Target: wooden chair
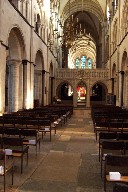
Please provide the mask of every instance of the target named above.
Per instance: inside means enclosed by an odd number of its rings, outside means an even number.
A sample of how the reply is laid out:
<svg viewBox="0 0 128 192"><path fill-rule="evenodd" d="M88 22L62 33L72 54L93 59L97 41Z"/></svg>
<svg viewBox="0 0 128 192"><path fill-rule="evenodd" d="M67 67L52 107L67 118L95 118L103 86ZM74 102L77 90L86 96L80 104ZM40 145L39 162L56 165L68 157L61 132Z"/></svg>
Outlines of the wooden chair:
<svg viewBox="0 0 128 192"><path fill-rule="evenodd" d="M113 120L115 119L111 119L109 123L109 131L115 132L113 131L118 132L123 132L123 125L122 121L120 121L117 119Z"/></svg>
<svg viewBox="0 0 128 192"><path fill-rule="evenodd" d="M96 121L94 124L94 131L96 135L96 141L97 139L97 133L100 132L109 132L109 122L105 120L103 121Z"/></svg>
<svg viewBox="0 0 128 192"><path fill-rule="evenodd" d="M123 124L123 132L128 132L128 121L124 121Z"/></svg>
<svg viewBox="0 0 128 192"><path fill-rule="evenodd" d="M116 183L113 188L113 192L128 192L128 185L126 184L120 183Z"/></svg>
<svg viewBox="0 0 128 192"><path fill-rule="evenodd" d="M124 132L122 133L118 133L117 138L117 140L128 141L128 133Z"/></svg>
<svg viewBox="0 0 128 192"><path fill-rule="evenodd" d="M103 141L112 140L117 140L117 133L115 132L100 132L99 135L99 162L100 160L100 156L101 156L100 152L101 152L102 143Z"/></svg>
<svg viewBox="0 0 128 192"><path fill-rule="evenodd" d="M12 186L13 184L13 161L7 158L6 159L6 154L4 150L0 150L0 176L3 176L4 178L4 192L6 191L6 175L10 170L12 174Z"/></svg>
<svg viewBox="0 0 128 192"><path fill-rule="evenodd" d="M16 122L15 119L11 118L4 118L4 128L9 127L15 127Z"/></svg>
<svg viewBox="0 0 128 192"><path fill-rule="evenodd" d="M125 153L125 146L124 142L120 141L104 141L102 142L101 151L101 158L100 156L101 162L101 177L102 175L102 165L105 159L105 157L108 153L109 154L124 155Z"/></svg>
<svg viewBox="0 0 128 192"><path fill-rule="evenodd" d="M27 145L36 146L36 153L37 151L37 145L39 144L39 151L40 149L40 142L39 131L38 130L30 129L21 129L20 131L20 135L23 136L24 136L23 143L25 145Z"/></svg>
<svg viewBox="0 0 128 192"><path fill-rule="evenodd" d="M106 183L109 182L118 183L116 182L123 183L128 183L128 156L124 155L108 155L105 157L104 170L104 191L106 192ZM110 176L109 172L119 172L121 174L120 179L111 179Z"/></svg>
<svg viewBox="0 0 128 192"><path fill-rule="evenodd" d="M24 154L27 154L27 166L28 164L28 152L29 146L24 146L23 143L23 138L21 137L3 137L2 140L2 145L4 149L11 149L12 151L12 153L7 156L17 157L21 159L21 174L23 170L23 158Z"/></svg>
<svg viewBox="0 0 128 192"><path fill-rule="evenodd" d="M39 132L43 133L42 134L42 139L44 135L44 134L49 133L50 137L50 142L51 140L51 121L49 120L42 120L38 122L39 128Z"/></svg>
<svg viewBox="0 0 128 192"><path fill-rule="evenodd" d="M19 137L20 135L20 130L17 128L8 127L4 128L4 136L14 136Z"/></svg>

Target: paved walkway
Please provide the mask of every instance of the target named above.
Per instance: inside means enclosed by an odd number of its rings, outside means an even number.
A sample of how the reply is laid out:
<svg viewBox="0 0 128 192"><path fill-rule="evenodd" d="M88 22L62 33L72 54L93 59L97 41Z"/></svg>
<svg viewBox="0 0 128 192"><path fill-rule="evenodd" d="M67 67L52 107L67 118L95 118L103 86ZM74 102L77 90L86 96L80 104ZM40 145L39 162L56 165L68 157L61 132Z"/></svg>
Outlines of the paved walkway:
<svg viewBox="0 0 128 192"><path fill-rule="evenodd" d="M95 140L95 136L93 132L93 128L91 119L90 114L90 110L86 110L76 109L70 120L68 120L67 124L57 130L56 136L52 135L52 140L50 143L47 135L41 142L41 149L36 156L35 147L30 146L29 153L29 165L27 166L24 160L24 167L23 174L20 174L20 159L16 163L14 177L14 187L10 187L11 179L7 174L7 192L70 192L103 192L103 182L100 176L100 164L98 161L98 145ZM2 177L1 179L0 186L2 190Z"/></svg>

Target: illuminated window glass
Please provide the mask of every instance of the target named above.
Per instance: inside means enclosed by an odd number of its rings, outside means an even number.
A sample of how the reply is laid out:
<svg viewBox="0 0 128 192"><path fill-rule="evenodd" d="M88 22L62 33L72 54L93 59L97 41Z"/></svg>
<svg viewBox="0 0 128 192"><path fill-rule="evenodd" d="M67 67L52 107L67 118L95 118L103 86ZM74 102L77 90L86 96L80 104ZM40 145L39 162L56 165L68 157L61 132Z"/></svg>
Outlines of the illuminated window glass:
<svg viewBox="0 0 128 192"><path fill-rule="evenodd" d="M92 69L92 59L88 59L88 68L91 69Z"/></svg>
<svg viewBox="0 0 128 192"><path fill-rule="evenodd" d="M87 57L83 56L81 58L82 63L81 64L81 68L84 69L85 69L86 65L86 58Z"/></svg>
<svg viewBox="0 0 128 192"><path fill-rule="evenodd" d="M80 62L78 57L76 60L76 66L77 70L79 68L79 64Z"/></svg>

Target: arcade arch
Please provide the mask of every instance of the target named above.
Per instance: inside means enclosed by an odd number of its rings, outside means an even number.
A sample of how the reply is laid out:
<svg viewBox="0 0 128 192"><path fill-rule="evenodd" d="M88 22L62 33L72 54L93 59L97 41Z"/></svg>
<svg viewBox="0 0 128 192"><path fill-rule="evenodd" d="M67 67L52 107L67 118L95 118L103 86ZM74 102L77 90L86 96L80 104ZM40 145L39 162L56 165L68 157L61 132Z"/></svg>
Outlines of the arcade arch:
<svg viewBox="0 0 128 192"><path fill-rule="evenodd" d="M56 95L60 100L61 98L61 102L64 103L73 103L73 92L74 88L73 88L72 84L67 81L62 81L64 82L61 82L58 86L56 90Z"/></svg>
<svg viewBox="0 0 128 192"><path fill-rule="evenodd" d="M128 100L127 102L128 92L128 79L127 75L128 63L128 56L126 51L123 52L121 67L120 76L120 105L123 106L128 106Z"/></svg>
<svg viewBox="0 0 128 192"><path fill-rule="evenodd" d="M24 39L21 32L19 28L15 27L11 29L9 34L8 41L9 51L8 56L6 59L6 72L5 81L6 79L5 86L5 112L9 112L16 111L19 109L24 107L25 99L25 95L24 90L23 79L26 77L23 77L23 68L22 61L26 56Z"/></svg>
<svg viewBox="0 0 128 192"><path fill-rule="evenodd" d="M100 82L95 82L97 83L94 83L90 91L90 103L91 105L97 103L95 104L100 103L106 104L104 103L106 103L106 99L108 91L106 85L104 83Z"/></svg>
<svg viewBox="0 0 128 192"><path fill-rule="evenodd" d="M34 107L38 107L42 105L43 107L44 103L44 88L45 82L44 84L45 78L44 63L43 55L41 51L39 49L36 54L35 61L34 76Z"/></svg>

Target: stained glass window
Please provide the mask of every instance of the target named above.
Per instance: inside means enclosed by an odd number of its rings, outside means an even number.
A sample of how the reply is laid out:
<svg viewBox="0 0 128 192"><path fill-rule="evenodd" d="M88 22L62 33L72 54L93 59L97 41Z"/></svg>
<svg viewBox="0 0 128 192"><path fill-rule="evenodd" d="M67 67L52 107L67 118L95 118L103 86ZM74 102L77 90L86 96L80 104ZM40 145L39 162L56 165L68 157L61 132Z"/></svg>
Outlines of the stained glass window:
<svg viewBox="0 0 128 192"><path fill-rule="evenodd" d="M86 65L86 56L82 56L81 59L82 63L81 64L81 68L84 69L85 69Z"/></svg>
<svg viewBox="0 0 128 192"><path fill-rule="evenodd" d="M75 62L76 69L87 69L85 68L89 69L92 69L92 59L91 58L87 59L86 56L83 55L80 59L78 58L76 58L76 64Z"/></svg>
<svg viewBox="0 0 128 192"><path fill-rule="evenodd" d="M77 70L79 68L79 64L80 62L78 57L76 60L76 66Z"/></svg>
<svg viewBox="0 0 128 192"><path fill-rule="evenodd" d="M92 59L88 59L88 69L92 69Z"/></svg>

